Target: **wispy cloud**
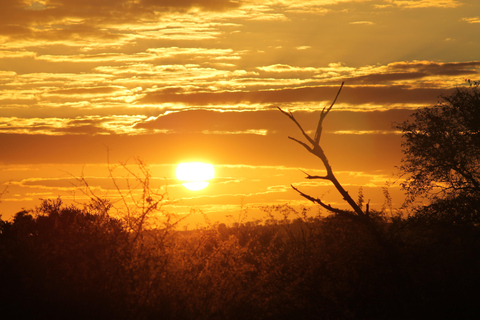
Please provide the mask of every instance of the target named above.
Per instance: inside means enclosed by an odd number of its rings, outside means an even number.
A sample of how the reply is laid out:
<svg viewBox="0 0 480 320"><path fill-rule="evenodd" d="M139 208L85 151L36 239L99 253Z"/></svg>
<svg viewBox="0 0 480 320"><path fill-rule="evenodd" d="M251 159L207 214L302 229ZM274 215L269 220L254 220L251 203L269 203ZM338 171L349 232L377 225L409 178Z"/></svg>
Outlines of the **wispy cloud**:
<svg viewBox="0 0 480 320"><path fill-rule="evenodd" d="M388 0L386 1L400 7L415 9L416 8L454 8L458 7L463 4L457 0Z"/></svg>
<svg viewBox="0 0 480 320"><path fill-rule="evenodd" d="M75 118L19 118L15 117L5 118L0 118L0 133L36 135L36 134L49 135L76 135L80 134L85 135L126 134L141 134L142 130L138 128L134 129L135 124L147 118L143 115L130 116L124 115L116 116L87 116Z"/></svg>
<svg viewBox="0 0 480 320"><path fill-rule="evenodd" d="M462 18L461 20L466 22L472 24L480 23L480 17L476 16L478 17Z"/></svg>
<svg viewBox="0 0 480 320"><path fill-rule="evenodd" d="M371 21L352 21L354 22L350 22L350 24L357 25L371 25L375 24Z"/></svg>
<svg viewBox="0 0 480 320"><path fill-rule="evenodd" d="M402 132L401 131L389 130L335 130L337 131L332 131L330 132L334 134L349 135L365 135L380 134L384 135L385 134L402 134Z"/></svg>

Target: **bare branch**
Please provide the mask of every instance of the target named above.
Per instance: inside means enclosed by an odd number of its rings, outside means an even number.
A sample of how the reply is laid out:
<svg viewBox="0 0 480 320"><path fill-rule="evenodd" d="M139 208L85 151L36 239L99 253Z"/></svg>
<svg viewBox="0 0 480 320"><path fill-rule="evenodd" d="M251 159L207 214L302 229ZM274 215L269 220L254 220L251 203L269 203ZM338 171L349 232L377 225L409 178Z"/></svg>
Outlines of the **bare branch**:
<svg viewBox="0 0 480 320"><path fill-rule="evenodd" d="M309 200L320 205L327 210L336 214L351 214L347 211L332 207L331 205L326 204L318 198L315 198L302 192L292 185L291 186L292 188L300 194L300 195Z"/></svg>
<svg viewBox="0 0 480 320"><path fill-rule="evenodd" d="M322 110L317 128L314 139L314 144L318 145L319 143L323 128L323 122L325 118L330 111L334 105L343 87L344 83L343 81L332 103L329 108L325 111L325 108Z"/></svg>
<svg viewBox="0 0 480 320"><path fill-rule="evenodd" d="M337 99L343 87L344 83L343 81L342 83L337 93L337 94L332 103L325 113L322 110L323 118L325 118L328 113L332 108L336 102ZM323 119L322 120L323 122Z"/></svg>
<svg viewBox="0 0 480 320"><path fill-rule="evenodd" d="M287 137L290 139L298 143L307 149L308 151L313 153L314 152L312 148L305 143L300 141L295 138L291 137Z"/></svg>

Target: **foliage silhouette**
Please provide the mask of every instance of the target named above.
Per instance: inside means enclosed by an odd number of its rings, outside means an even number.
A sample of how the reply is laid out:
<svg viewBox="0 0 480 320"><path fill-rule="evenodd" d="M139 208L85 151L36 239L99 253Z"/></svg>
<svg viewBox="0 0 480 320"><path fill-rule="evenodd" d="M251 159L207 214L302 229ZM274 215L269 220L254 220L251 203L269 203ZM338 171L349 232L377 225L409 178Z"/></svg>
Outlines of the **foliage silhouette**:
<svg viewBox="0 0 480 320"><path fill-rule="evenodd" d="M126 257L119 249L127 240L128 235L123 229L119 221L115 219L91 214L72 206L64 207L60 199L46 200L36 209L34 214L24 211L17 213L11 223L3 223L1 232L2 264L2 301L11 301L7 305L26 316L34 316L34 312L38 312L43 317L70 316L82 318L88 315L97 317L104 314L104 305L121 303L121 282L118 277ZM21 299L12 301L11 296Z"/></svg>
<svg viewBox="0 0 480 320"><path fill-rule="evenodd" d="M480 223L480 217L479 207L480 201L480 95L478 86L472 86L468 88L457 88L455 92L448 96L443 96L441 102L434 106L418 110L412 115L412 119L397 125L398 129L402 130L404 141L402 145L404 154L400 169L406 177L403 187L409 196L407 200L411 202L422 197L431 199L431 205L423 208L418 212L425 217L429 216L441 219L446 218L452 223Z"/></svg>

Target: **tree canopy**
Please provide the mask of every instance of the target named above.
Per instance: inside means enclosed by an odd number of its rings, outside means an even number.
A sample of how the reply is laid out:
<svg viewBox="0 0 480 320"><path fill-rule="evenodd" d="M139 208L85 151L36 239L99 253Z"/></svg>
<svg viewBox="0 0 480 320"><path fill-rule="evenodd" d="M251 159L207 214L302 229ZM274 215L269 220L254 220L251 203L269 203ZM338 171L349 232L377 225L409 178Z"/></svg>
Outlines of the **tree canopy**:
<svg viewBox="0 0 480 320"><path fill-rule="evenodd" d="M402 186L407 192L408 200L412 201L420 197L427 197L438 207L441 201L445 206L448 201L454 201L459 209L463 210L466 206L475 211L480 198L480 97L478 86L473 86L468 88L457 88L452 94L441 97L441 101L434 106L420 109L414 112L411 119L395 126L402 131L403 141L402 145L404 156L400 169L405 174L405 180ZM451 205L447 206L451 209Z"/></svg>

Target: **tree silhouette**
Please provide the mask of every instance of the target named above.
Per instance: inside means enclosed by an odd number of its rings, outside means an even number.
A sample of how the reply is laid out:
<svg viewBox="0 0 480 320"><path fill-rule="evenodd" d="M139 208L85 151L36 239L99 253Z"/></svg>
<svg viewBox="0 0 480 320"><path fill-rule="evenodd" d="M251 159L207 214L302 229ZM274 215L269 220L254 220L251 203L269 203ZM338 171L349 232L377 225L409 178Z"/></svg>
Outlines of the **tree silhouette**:
<svg viewBox="0 0 480 320"><path fill-rule="evenodd" d="M402 144L404 155L400 169L406 178L402 185L408 196L410 202L423 197L429 198L436 205L426 210L429 212L441 210L440 206L450 212L455 206L462 212L475 210L477 218L472 217L468 218L480 221L478 209L480 201L480 97L477 85L466 88L458 88L450 95L441 97L442 101L431 107L420 109L413 113L412 118L395 126L403 132L402 136L404 140Z"/></svg>

